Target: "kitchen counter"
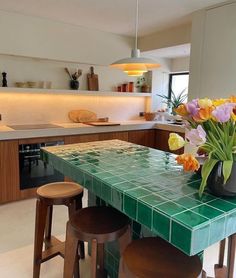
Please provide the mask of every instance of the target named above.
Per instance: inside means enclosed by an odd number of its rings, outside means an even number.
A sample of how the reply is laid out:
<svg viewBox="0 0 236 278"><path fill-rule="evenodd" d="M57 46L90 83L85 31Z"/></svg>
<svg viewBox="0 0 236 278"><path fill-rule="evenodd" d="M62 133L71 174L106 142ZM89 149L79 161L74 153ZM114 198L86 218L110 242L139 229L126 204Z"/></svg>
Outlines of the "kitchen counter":
<svg viewBox="0 0 236 278"><path fill-rule="evenodd" d="M97 127L79 123L62 123L52 122L59 126L55 128L37 129L15 130L5 125L0 125L0 140L6 140L17 139L30 138L45 137L54 136L77 135L98 133L115 132L129 131L136 130L155 129L159 129L171 131L176 132L185 132L184 127L166 122L156 121L152 121L137 120L133 121L120 121L121 125L115 126L101 126Z"/></svg>
<svg viewBox="0 0 236 278"><path fill-rule="evenodd" d="M56 169L88 189L89 193L96 197L94 201L101 199L128 216L133 221L132 229L136 237L143 236L140 225L145 228L146 233L158 235L186 254L191 256L199 253L213 244L228 237L236 232L235 218L236 214L236 198L219 198L207 192L200 198L198 194L201 178L198 174L187 173L175 162L175 155L158 150L153 149L118 140L83 143L72 145L48 147L42 150L42 155L46 162L51 162ZM120 262L112 245L109 251Z"/></svg>

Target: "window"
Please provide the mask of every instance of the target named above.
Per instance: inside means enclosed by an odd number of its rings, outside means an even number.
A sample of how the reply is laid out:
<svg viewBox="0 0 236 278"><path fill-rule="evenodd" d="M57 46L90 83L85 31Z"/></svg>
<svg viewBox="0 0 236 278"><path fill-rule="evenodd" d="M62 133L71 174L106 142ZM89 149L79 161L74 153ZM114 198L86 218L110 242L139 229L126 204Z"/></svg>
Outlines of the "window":
<svg viewBox="0 0 236 278"><path fill-rule="evenodd" d="M170 74L169 83L169 99L171 96L171 90L172 90L176 97L179 96L180 93L185 90L185 94L188 94L189 75L189 72L184 72L186 73L178 73ZM187 99L184 101L187 102Z"/></svg>

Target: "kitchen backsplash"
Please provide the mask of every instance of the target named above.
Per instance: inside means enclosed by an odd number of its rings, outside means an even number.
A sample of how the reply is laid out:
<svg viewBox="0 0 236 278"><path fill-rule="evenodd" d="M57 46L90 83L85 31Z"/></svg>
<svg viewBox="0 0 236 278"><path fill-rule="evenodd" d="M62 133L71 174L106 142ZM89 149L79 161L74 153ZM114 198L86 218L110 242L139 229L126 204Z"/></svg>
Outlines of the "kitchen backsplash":
<svg viewBox="0 0 236 278"><path fill-rule="evenodd" d="M62 95L38 94L22 93L22 94L11 92L6 93L0 93L0 113L2 116L2 120L0 124L26 124L37 123L60 122L69 122L68 115L68 111L75 109L86 109L97 113L98 117L109 117L110 120L116 121L133 120L138 119L139 112L145 110L148 101L146 97L104 96L84 96Z"/></svg>

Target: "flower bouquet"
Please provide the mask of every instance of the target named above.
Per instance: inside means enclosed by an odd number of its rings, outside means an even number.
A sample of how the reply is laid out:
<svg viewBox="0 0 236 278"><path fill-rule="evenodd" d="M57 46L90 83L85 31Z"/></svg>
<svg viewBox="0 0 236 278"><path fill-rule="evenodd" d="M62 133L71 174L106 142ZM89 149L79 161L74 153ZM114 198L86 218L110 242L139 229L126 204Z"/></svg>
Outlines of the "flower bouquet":
<svg viewBox="0 0 236 278"><path fill-rule="evenodd" d="M206 99L195 99L185 104L179 105L175 110L177 114L183 117L186 121L186 131L185 140L175 133L171 133L168 141L170 150L176 150L182 147L187 143L197 148L199 154L204 154L206 157L201 169L202 181L199 189L199 193L201 196L207 184L210 187L211 191L217 195L222 195L231 196L236 195L236 162L236 135L235 129L236 113L236 97L233 96L228 99L217 99L213 100L205 98ZM200 165L198 160L191 154L186 153L176 157L177 163L182 164L185 171L195 171L199 169Z"/></svg>

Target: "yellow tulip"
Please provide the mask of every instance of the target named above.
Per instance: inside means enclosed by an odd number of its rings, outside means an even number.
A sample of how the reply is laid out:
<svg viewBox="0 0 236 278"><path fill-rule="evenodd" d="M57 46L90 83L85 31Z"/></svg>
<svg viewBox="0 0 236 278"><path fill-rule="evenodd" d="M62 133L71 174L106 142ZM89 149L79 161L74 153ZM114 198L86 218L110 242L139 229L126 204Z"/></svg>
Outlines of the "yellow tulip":
<svg viewBox="0 0 236 278"><path fill-rule="evenodd" d="M181 104L176 108L174 110L178 115L183 116L187 116L189 114L185 105L183 104Z"/></svg>
<svg viewBox="0 0 236 278"><path fill-rule="evenodd" d="M168 141L169 147L169 149L173 151L176 150L180 149L181 148L185 145L185 141L182 137L175 133L170 133Z"/></svg>
<svg viewBox="0 0 236 278"><path fill-rule="evenodd" d="M206 98L202 99L200 99L198 100L198 104L200 108L207 108L212 106L212 101L210 99Z"/></svg>
<svg viewBox="0 0 236 278"><path fill-rule="evenodd" d="M229 99L216 99L214 100L213 101L213 105L216 107L225 103L229 101Z"/></svg>

